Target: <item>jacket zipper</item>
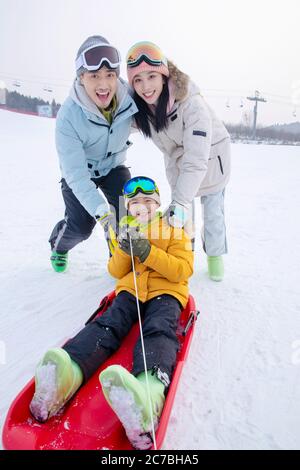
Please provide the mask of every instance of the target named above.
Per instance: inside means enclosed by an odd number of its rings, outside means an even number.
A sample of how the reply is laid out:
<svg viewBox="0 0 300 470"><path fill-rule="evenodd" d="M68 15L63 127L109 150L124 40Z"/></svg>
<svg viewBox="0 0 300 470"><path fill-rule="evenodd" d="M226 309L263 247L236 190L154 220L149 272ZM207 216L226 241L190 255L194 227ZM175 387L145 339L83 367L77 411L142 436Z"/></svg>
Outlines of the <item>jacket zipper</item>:
<svg viewBox="0 0 300 470"><path fill-rule="evenodd" d="M131 108L132 104L131 102L130 105L126 108L123 110L119 112L114 116L114 121L116 118L116 117L127 111L127 110ZM89 119L89 121L96 125L104 127L110 128L111 126L104 124L98 123Z"/></svg>
<svg viewBox="0 0 300 470"><path fill-rule="evenodd" d="M117 113L114 117L115 120L116 118L116 117L120 115L130 109L132 105L132 103L130 103L130 105L128 107L121 111Z"/></svg>
<svg viewBox="0 0 300 470"><path fill-rule="evenodd" d="M224 174L223 167L222 163L221 158L222 157L218 156L217 157L219 161L221 172L223 174Z"/></svg>
<svg viewBox="0 0 300 470"><path fill-rule="evenodd" d="M167 118L169 118L174 115L174 113L178 112L177 111L177 107L176 109L168 114L167 113Z"/></svg>
<svg viewBox="0 0 300 470"><path fill-rule="evenodd" d="M97 123L94 121L90 120L88 121L94 124L99 126L104 127L110 128L110 126L105 124Z"/></svg>

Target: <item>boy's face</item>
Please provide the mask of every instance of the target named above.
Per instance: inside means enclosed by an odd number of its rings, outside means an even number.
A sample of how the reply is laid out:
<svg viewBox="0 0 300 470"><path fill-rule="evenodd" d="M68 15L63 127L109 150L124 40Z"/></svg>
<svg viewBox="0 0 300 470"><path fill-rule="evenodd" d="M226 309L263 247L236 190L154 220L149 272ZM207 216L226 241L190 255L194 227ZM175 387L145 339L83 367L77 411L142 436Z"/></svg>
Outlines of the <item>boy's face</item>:
<svg viewBox="0 0 300 470"><path fill-rule="evenodd" d="M117 90L117 77L116 72L113 71L104 66L97 71L83 73L80 78L82 84L91 100L95 103L98 108L103 109L107 108L110 104Z"/></svg>
<svg viewBox="0 0 300 470"><path fill-rule="evenodd" d="M145 224L151 221L154 217L159 206L158 203L151 198L146 196L139 196L130 201L129 200L128 209L129 213L136 218L138 223Z"/></svg>

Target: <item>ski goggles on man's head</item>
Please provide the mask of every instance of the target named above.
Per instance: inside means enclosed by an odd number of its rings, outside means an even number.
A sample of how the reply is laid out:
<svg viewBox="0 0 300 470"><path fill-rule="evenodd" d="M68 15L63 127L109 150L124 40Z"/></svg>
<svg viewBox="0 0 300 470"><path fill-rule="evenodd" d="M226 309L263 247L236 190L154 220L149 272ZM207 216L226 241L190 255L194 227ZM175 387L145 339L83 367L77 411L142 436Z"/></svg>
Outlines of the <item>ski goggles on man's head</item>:
<svg viewBox="0 0 300 470"><path fill-rule="evenodd" d="M100 69L104 62L108 64L111 69L115 69L119 67L121 62L120 52L114 47L106 44L102 44L104 45L99 45L90 47L81 53L79 57L75 61L77 71L81 67L83 67L89 71L94 71Z"/></svg>
<svg viewBox="0 0 300 470"><path fill-rule="evenodd" d="M157 186L155 182L150 178L142 176L138 176L131 179L126 182L123 188L123 193L124 197L129 198L135 196L138 192L142 192L144 194L151 194L155 193L159 194L159 191Z"/></svg>
<svg viewBox="0 0 300 470"><path fill-rule="evenodd" d="M135 67L144 61L150 65L157 66L162 65L168 65L167 59L162 52L159 47L154 44L150 42L139 42L133 46L129 51L126 59L128 67Z"/></svg>

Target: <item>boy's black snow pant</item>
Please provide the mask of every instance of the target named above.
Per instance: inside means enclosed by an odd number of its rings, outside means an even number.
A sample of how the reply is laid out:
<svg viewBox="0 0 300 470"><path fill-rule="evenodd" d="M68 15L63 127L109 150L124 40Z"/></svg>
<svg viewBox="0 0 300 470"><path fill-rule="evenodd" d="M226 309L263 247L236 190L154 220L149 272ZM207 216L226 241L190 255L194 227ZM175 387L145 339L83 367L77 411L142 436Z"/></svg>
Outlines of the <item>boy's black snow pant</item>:
<svg viewBox="0 0 300 470"><path fill-rule="evenodd" d="M64 179L61 179L61 187L62 193L65 204L65 215L64 219L58 222L55 226L50 236L49 240L52 250L59 252L67 252L79 243L88 238L91 234L96 222L94 218L90 215L80 203ZM111 207L112 212L116 214L116 219L118 223L120 219L126 213L123 201L122 192L123 187L126 181L131 178L129 169L126 166L122 165L111 170L106 176L95 179L92 179L97 188L101 189Z"/></svg>
<svg viewBox="0 0 300 470"><path fill-rule="evenodd" d="M63 348L68 352L71 357L80 367L83 373L85 382L89 379L106 359L110 357L120 346L123 338L128 334L134 323L138 321L136 298L126 291L121 291L105 313L82 329L73 339L69 340ZM177 324L182 307L177 299L171 295L163 294L144 303L139 302L143 323L143 334L146 357L147 370L152 370L163 383L168 387L176 361L179 344L176 334ZM137 375L144 371L144 365L140 338L134 347L133 366L132 374Z"/></svg>

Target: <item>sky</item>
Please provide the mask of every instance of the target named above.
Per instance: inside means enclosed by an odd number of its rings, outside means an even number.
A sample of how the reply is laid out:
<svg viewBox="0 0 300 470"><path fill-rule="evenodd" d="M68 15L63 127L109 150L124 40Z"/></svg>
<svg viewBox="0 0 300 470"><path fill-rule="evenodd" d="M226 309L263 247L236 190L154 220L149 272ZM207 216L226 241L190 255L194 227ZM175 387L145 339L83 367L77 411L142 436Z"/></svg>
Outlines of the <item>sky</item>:
<svg viewBox="0 0 300 470"><path fill-rule="evenodd" d="M251 119L253 103L246 99L258 90L268 103L259 103L258 124L300 121L300 64L299 55L300 33L300 2L296 0L254 0L250 1L226 0L180 0L88 0L0 0L0 86L22 93L62 102L66 98L75 75L74 62L77 50L83 41L90 35L97 34L104 36L120 50L123 60L131 44L141 40L148 40L157 43L172 61L198 84L204 96L222 119L228 122L244 122ZM126 79L126 69L123 62L121 75Z"/></svg>

